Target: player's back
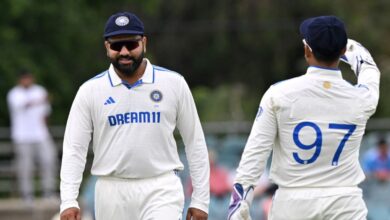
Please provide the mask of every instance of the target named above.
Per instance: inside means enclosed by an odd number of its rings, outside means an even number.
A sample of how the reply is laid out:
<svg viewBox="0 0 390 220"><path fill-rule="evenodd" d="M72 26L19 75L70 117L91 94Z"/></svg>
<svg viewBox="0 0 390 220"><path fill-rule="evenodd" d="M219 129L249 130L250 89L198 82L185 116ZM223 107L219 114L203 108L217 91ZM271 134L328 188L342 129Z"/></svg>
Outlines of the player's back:
<svg viewBox="0 0 390 220"><path fill-rule="evenodd" d="M343 80L339 70L332 70L310 67L305 75L276 84L270 89L275 113L277 120L278 132L273 150L273 154L270 178L279 185L285 187L320 187L343 186L355 186L365 178L358 160L361 140L364 133L366 123L369 117L375 111L375 107L369 101L364 100L367 96L367 88L358 88Z"/></svg>

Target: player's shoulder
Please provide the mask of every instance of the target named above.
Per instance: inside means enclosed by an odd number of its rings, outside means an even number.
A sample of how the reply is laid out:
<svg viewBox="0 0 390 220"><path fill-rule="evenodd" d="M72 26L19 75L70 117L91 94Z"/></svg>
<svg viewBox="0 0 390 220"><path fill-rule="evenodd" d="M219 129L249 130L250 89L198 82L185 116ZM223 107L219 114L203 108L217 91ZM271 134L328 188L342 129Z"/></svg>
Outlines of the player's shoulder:
<svg viewBox="0 0 390 220"><path fill-rule="evenodd" d="M277 82L271 85L271 87L276 88L282 88L287 87L301 83L304 79L304 75L300 75L302 76L299 76L287 79L280 81Z"/></svg>
<svg viewBox="0 0 390 220"><path fill-rule="evenodd" d="M156 73L156 77L169 78L183 78L183 76L177 72L160 66L154 65L152 65L154 73L155 75Z"/></svg>
<svg viewBox="0 0 390 220"><path fill-rule="evenodd" d="M178 85L181 85L186 84L186 81L184 77L179 73L175 71L162 67L154 65L152 65L153 67L154 82L158 84L171 85L176 85L171 88L178 88Z"/></svg>
<svg viewBox="0 0 390 220"><path fill-rule="evenodd" d="M100 81L101 80L106 80L104 79L106 75L106 78L109 73L109 72L110 71L106 70L102 72L97 74L91 78L86 81L85 83L95 83Z"/></svg>
<svg viewBox="0 0 390 220"><path fill-rule="evenodd" d="M110 83L109 73L108 70L107 70L95 75L81 84L79 87L79 92L90 93L97 90L104 88L105 85L109 85Z"/></svg>
<svg viewBox="0 0 390 220"><path fill-rule="evenodd" d="M281 94L285 94L287 92L291 92L297 89L302 89L303 86L304 88L305 82L304 84L305 80L304 75L300 76L288 79L277 82L271 85L269 89L271 92L277 94L277 93Z"/></svg>
<svg viewBox="0 0 390 220"><path fill-rule="evenodd" d="M7 94L7 98L10 100L14 98L16 96L22 92L21 88L19 86L15 86L9 90Z"/></svg>
<svg viewBox="0 0 390 220"><path fill-rule="evenodd" d="M81 87L88 86L98 85L102 83L106 83L109 82L109 75L108 77L109 71L107 70L104 71L95 75L86 81L81 85Z"/></svg>
<svg viewBox="0 0 390 220"><path fill-rule="evenodd" d="M15 86L11 88L8 92L8 94L12 94L17 93L20 89L21 91L20 86Z"/></svg>
<svg viewBox="0 0 390 220"><path fill-rule="evenodd" d="M32 89L36 91L42 92L46 92L46 88L43 86L38 84L34 84L33 86L32 84Z"/></svg>

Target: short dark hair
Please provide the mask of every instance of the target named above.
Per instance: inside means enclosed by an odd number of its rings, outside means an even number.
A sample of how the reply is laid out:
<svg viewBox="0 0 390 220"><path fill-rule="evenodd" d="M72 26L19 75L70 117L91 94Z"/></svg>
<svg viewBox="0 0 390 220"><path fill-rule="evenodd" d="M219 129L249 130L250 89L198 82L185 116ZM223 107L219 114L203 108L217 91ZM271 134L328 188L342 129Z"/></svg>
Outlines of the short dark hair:
<svg viewBox="0 0 390 220"><path fill-rule="evenodd" d="M21 69L20 71L19 69L18 76L20 78L28 76L32 76L31 71L30 71L27 69Z"/></svg>
<svg viewBox="0 0 390 220"><path fill-rule="evenodd" d="M386 139L382 137L382 138L379 139L377 144L380 145L386 145L387 143Z"/></svg>
<svg viewBox="0 0 390 220"><path fill-rule="evenodd" d="M324 55L317 51L312 51L315 58L319 61L325 62L327 63L331 63L336 61L339 60L342 54L341 55L342 49L338 54L326 55Z"/></svg>

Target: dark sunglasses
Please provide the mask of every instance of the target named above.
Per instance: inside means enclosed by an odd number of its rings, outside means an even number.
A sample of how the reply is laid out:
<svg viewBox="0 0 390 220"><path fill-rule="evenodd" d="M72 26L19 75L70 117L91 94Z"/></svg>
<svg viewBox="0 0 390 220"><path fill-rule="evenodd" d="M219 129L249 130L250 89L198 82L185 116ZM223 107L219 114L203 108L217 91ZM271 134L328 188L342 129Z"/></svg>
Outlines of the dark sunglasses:
<svg viewBox="0 0 390 220"><path fill-rule="evenodd" d="M123 47L125 47L130 51L136 49L139 45L139 41L143 40L141 39L136 39L132 40L122 41L114 42L110 42L109 40L110 45L110 49L111 49L118 52L121 51Z"/></svg>

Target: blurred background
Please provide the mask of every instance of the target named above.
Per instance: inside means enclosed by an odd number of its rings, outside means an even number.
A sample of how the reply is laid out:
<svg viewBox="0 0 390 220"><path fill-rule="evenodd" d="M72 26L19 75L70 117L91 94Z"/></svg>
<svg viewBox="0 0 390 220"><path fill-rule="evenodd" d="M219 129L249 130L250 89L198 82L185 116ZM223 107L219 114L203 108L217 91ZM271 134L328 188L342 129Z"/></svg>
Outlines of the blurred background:
<svg viewBox="0 0 390 220"><path fill-rule="evenodd" d="M247 138L261 98L268 87L276 82L304 74L307 68L303 55L303 48L298 25L307 17L334 14L344 21L350 38L356 39L369 49L381 71L381 96L376 114L369 121L361 150L362 165L370 151L377 149L378 141L382 139L390 143L390 91L390 44L386 41L390 34L390 20L387 16L390 11L390 0L359 1L315 0L310 1L296 0L216 0L212 1L200 0L183 1L179 0L119 0L115 1L89 0L1 0L0 5L0 125L0 219L50 219L58 209L58 204L37 200L33 208L25 208L20 202L16 181L13 146L10 140L10 116L6 100L7 92L17 83L18 73L21 69L30 69L37 82L48 90L52 111L49 122L51 133L54 137L60 162L64 128L71 104L79 86L84 82L108 68L109 62L106 56L102 36L105 23L109 16L118 11L131 11L138 15L144 23L148 42L146 55L152 63L178 72L185 77L192 90L205 133L208 146L215 156L213 162L217 167L215 181L218 185L214 187L217 192L211 198L210 220L225 219L229 200L231 182ZM376 174L368 174L367 180L363 183L370 219L390 219L390 178L376 178ZM253 219L264 220L274 188L268 181L266 175L259 182L256 201L253 206ZM87 163L82 193L87 208L93 182ZM344 78L352 83L357 81L347 65L341 65ZM181 175L187 194L188 174L186 169ZM40 195L39 178L36 178L36 195ZM179 149L182 153L182 144L178 134Z"/></svg>

